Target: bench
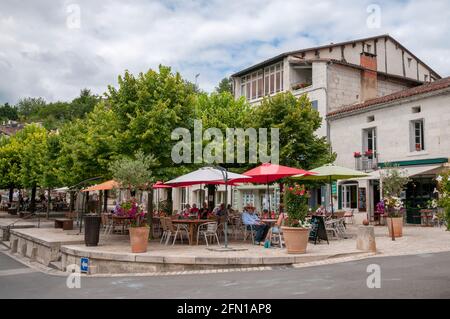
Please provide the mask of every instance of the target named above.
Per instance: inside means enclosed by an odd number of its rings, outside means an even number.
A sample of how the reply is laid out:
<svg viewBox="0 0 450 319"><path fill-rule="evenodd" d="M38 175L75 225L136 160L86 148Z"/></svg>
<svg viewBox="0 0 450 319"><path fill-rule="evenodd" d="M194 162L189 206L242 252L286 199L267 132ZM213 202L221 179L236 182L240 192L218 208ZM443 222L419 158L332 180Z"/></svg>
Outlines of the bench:
<svg viewBox="0 0 450 319"><path fill-rule="evenodd" d="M57 218L59 219L55 219L55 228L61 228L64 230L73 230L73 220L68 218Z"/></svg>

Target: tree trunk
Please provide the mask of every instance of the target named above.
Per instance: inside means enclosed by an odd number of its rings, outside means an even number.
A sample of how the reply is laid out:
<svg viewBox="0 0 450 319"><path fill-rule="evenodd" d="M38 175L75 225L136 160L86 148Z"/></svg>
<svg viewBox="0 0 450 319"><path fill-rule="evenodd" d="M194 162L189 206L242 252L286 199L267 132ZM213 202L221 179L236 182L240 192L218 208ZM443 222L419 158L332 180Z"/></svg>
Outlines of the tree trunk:
<svg viewBox="0 0 450 319"><path fill-rule="evenodd" d="M72 216L72 214L73 213L75 206L75 193L74 191L70 191L70 202L69 211Z"/></svg>
<svg viewBox="0 0 450 319"><path fill-rule="evenodd" d="M11 186L9 189L9 204L13 202L14 196L14 186Z"/></svg>
<svg viewBox="0 0 450 319"><path fill-rule="evenodd" d="M215 200L216 186L211 184L209 184L208 186L207 184L208 196L207 194L208 198L207 200L208 204L208 211L212 211L214 208L215 204Z"/></svg>
<svg viewBox="0 0 450 319"><path fill-rule="evenodd" d="M148 191L148 197L147 202L148 200L147 207L147 222L149 226L150 230L150 239L153 239L152 225L153 209L153 188L150 188Z"/></svg>
<svg viewBox="0 0 450 319"><path fill-rule="evenodd" d="M50 213L51 195L51 190L52 189L48 188L48 192L47 207L47 215L46 217L48 221Z"/></svg>
<svg viewBox="0 0 450 319"><path fill-rule="evenodd" d="M102 211L103 195L103 191L99 191L99 195L98 199L97 208L98 214L100 215Z"/></svg>
<svg viewBox="0 0 450 319"><path fill-rule="evenodd" d="M31 194L30 205L30 212L33 213L34 213L36 209L35 210L36 204L35 199L37 186L35 185L33 185Z"/></svg>
<svg viewBox="0 0 450 319"><path fill-rule="evenodd" d="M172 188L168 188L167 191L167 207L169 207L170 211L169 210L168 215L172 215L174 208L173 206L172 193L173 195L172 190L173 190Z"/></svg>

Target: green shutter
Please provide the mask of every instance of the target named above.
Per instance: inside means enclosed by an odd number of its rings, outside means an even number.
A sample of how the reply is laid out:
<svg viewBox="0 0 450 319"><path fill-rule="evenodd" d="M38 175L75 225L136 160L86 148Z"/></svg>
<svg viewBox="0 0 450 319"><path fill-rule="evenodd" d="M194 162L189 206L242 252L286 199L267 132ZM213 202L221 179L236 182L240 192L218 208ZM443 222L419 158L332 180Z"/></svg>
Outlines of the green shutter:
<svg viewBox="0 0 450 319"><path fill-rule="evenodd" d="M342 186L339 185L338 188L338 209L342 209Z"/></svg>

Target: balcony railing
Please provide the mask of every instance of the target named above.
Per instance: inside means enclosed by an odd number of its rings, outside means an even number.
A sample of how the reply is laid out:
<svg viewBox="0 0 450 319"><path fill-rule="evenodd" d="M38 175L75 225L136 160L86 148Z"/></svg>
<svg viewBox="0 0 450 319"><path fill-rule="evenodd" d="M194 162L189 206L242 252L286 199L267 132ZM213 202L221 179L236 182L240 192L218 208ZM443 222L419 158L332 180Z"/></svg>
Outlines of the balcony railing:
<svg viewBox="0 0 450 319"><path fill-rule="evenodd" d="M377 156L373 155L362 155L358 157L355 156L355 169L361 171L366 171L364 172L376 170L378 167L378 160Z"/></svg>

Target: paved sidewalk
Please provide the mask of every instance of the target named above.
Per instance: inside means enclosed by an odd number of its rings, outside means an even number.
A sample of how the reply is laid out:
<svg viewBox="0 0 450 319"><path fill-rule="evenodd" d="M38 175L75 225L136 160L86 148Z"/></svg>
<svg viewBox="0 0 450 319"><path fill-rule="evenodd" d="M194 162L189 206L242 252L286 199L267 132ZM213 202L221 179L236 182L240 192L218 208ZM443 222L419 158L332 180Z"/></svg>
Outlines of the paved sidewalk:
<svg viewBox="0 0 450 319"><path fill-rule="evenodd" d="M443 228L437 228L409 226L404 227L404 236L393 241L388 235L386 226L376 226L375 231L376 237L377 253L388 256L446 251L450 251L450 233ZM287 254L286 249L281 249L277 247L272 247L267 249L262 246L257 246L251 245L249 241L245 242L241 241L231 241L229 246L240 249L245 248L246 250L227 252L209 251L205 245L191 246L178 244L174 245L161 245L156 241L149 243L148 252L140 255L163 256L196 257L221 257L225 256L242 257L279 257L292 256ZM329 245L325 242L315 245L309 242L306 254L300 256L329 255L339 255L359 252L356 248L356 227L349 225L348 232L351 238L340 240L331 240ZM128 235L122 236L113 236L109 239L102 237L100 244L96 247L87 247L84 245L74 245L66 246L67 248L84 251L127 254L131 255ZM217 247L217 245L212 245L209 247Z"/></svg>

